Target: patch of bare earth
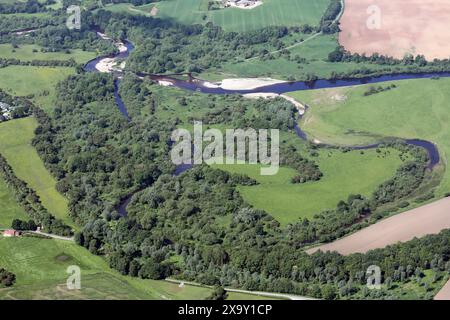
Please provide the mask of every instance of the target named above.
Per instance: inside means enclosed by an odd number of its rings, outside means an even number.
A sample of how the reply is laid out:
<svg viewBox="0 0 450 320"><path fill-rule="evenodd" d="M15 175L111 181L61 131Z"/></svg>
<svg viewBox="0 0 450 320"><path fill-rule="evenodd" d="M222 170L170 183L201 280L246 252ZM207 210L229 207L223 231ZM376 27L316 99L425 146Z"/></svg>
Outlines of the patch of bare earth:
<svg viewBox="0 0 450 320"><path fill-rule="evenodd" d="M339 42L350 52L370 55L376 53L401 58L408 53L415 55L422 54L429 60L450 58L450 30L449 26L450 16L450 0L345 0L345 10L341 22L342 31L339 36ZM372 23L379 15L380 23L378 29L376 24Z"/></svg>
<svg viewBox="0 0 450 320"><path fill-rule="evenodd" d="M356 253L365 253L371 250L381 248L401 242L405 242L431 234L437 234L442 230L450 228L450 198L446 198L436 202L393 216L344 238L328 244L309 249L307 253L311 254L319 250L324 251L336 251L344 255Z"/></svg>
<svg viewBox="0 0 450 320"><path fill-rule="evenodd" d="M450 279L445 285L438 293L434 298L434 300L450 300Z"/></svg>
<svg viewBox="0 0 450 320"><path fill-rule="evenodd" d="M155 16L156 16L158 12L158 8L155 6L151 9L150 14L150 15L154 17Z"/></svg>

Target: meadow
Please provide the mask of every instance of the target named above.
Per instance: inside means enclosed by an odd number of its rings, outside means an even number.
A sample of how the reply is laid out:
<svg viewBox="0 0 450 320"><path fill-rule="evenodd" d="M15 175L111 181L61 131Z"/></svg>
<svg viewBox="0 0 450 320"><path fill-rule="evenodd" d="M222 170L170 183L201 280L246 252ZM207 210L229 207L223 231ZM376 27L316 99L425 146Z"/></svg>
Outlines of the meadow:
<svg viewBox="0 0 450 320"><path fill-rule="evenodd" d="M53 214L68 224L73 226L73 223L68 216L68 200L55 189L56 181L50 174L44 166L42 161L31 143L34 136L34 131L37 126L36 120L32 117L19 119L9 121L0 124L0 153L5 157L17 176L26 182L34 190L35 190L41 199L43 205Z"/></svg>
<svg viewBox="0 0 450 320"><path fill-rule="evenodd" d="M12 289L0 289L0 299L127 299L179 299L188 297L203 299L210 293L210 289L188 286L180 289L177 285L159 281L135 279L123 276L109 268L105 260L98 256L93 255L85 249L70 242L32 238L0 238L0 265L15 273L17 277L17 284ZM67 272L67 266L76 265L81 269L81 291L69 291L66 286Z"/></svg>
<svg viewBox="0 0 450 320"><path fill-rule="evenodd" d="M291 179L297 173L292 169L282 167L275 176L260 176L260 166L252 165L213 165L228 172L245 174L258 181L260 185L252 186L240 186L239 190L244 199L256 208L265 210L283 225L294 222L301 218L310 218L324 210L334 208L340 200L346 200L350 194L361 194L369 197L377 186L392 177L402 162L397 151L393 149L386 149L379 153L375 150L355 151L344 153L337 150L319 150L319 158L315 159L324 175L320 181L301 184L292 184Z"/></svg>
<svg viewBox="0 0 450 320"><path fill-rule="evenodd" d="M181 288L178 284L170 283L165 281L147 280L120 275L119 273L110 269L106 261L101 257L93 255L85 249L70 242L33 238L6 238L0 237L0 266L5 268L15 273L17 277L17 282L12 288L0 288L0 299L46 299L50 300L73 299L107 299L111 300L128 299L133 300L148 299L171 300L179 299L200 300L207 298L211 293L211 289L204 287L186 285ZM68 290L66 284L68 276L66 272L67 268L73 265L79 266L81 270L81 290ZM262 299L262 297L244 294L230 293L228 299Z"/></svg>
<svg viewBox="0 0 450 320"><path fill-rule="evenodd" d="M16 201L11 191L8 187L4 179L0 177L0 202L2 206L0 213L0 229L6 229L11 227L11 223L13 219L17 219L28 220L29 217Z"/></svg>
<svg viewBox="0 0 450 320"><path fill-rule="evenodd" d="M44 67L22 66L9 66L5 68L0 68L0 88L12 95L21 96L35 95L31 100L46 111L52 111L55 97L55 87L57 83L75 72L74 68L64 68L60 67L56 68Z"/></svg>
<svg viewBox="0 0 450 320"><path fill-rule="evenodd" d="M321 35L312 37L309 35L291 36L284 40L292 58L298 56L307 60L307 63L298 63L294 60L290 60L278 53L273 54L273 59L263 60L259 58L253 59L244 59L224 64L217 72L222 74L222 78L227 77L262 77L267 76L278 79L287 79L292 78L300 80L304 80L308 74L313 74L320 78L330 78L333 72L347 72L360 69L363 67L375 71L379 70L382 66L374 64L343 62L332 63L328 62L328 54L334 50L338 45L337 37L334 35ZM200 78L210 79L207 73ZM294 38L294 47L290 38ZM300 40L305 40L301 44Z"/></svg>
<svg viewBox="0 0 450 320"><path fill-rule="evenodd" d="M11 58L18 59L23 61L40 60L65 60L74 59L78 63L85 63L90 60L96 57L98 55L94 52L84 51L80 49L70 49L70 53L62 52L42 52L40 46L31 44L20 44L17 48L13 48L11 44L0 44L0 58Z"/></svg>
<svg viewBox="0 0 450 320"><path fill-rule="evenodd" d="M221 26L225 30L230 31L243 32L255 30L270 26L298 26L306 24L314 25L318 25L323 14L329 2L328 0L317 0L313 1L305 0L264 0L263 5L250 10L245 10L237 8L230 8L208 11L208 4L209 0L168 0L155 3L158 10L157 17L173 19L184 24L190 24L212 22L217 25ZM148 11L148 7L144 9Z"/></svg>
<svg viewBox="0 0 450 320"><path fill-rule="evenodd" d="M55 89L56 84L70 75L75 73L75 69L66 67L49 67L19 66L13 65L4 68L0 68L0 88L6 91L12 95L23 96L33 95L32 101L46 111L51 112L53 108ZM36 45L21 45L17 48L13 48L11 44L0 44L0 58L15 58L23 61L38 60L67 60L72 58L78 63L82 64L94 58L97 54L93 52L83 51L79 49L71 49L70 53L60 52L41 52L41 47Z"/></svg>
<svg viewBox="0 0 450 320"><path fill-rule="evenodd" d="M302 128L312 137L328 143L343 144L359 144L372 142L382 137L394 136L404 138L417 138L426 140L436 143L440 152L443 164L446 168L450 151L450 134L449 115L450 107L448 103L450 99L450 92L448 88L450 84L450 79L442 78L438 80L428 79L397 81L393 83L397 87L391 90L368 96L363 95L371 85L366 85L347 88L297 92L289 95L306 103L311 107L302 121ZM450 191L450 174L447 169L436 195L441 196ZM387 86L392 83L385 83L380 86Z"/></svg>
<svg viewBox="0 0 450 320"><path fill-rule="evenodd" d="M129 3L119 3L115 4L111 4L105 5L102 9L112 12L116 12L127 13L136 15L140 15L151 16L150 13L151 10L155 4L148 4L137 7Z"/></svg>

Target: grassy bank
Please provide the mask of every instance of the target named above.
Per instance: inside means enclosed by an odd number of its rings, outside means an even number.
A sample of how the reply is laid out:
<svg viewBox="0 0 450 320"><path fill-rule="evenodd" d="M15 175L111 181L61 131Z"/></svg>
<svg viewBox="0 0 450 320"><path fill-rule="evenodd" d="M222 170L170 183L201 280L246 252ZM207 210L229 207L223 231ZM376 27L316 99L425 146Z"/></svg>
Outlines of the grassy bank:
<svg viewBox="0 0 450 320"><path fill-rule="evenodd" d="M448 88L450 84L450 79L443 79L437 80L410 80L381 84L382 88L392 84L397 85L394 89L368 96L363 95L368 91L370 85L366 85L348 88L298 92L290 95L312 106L302 122L303 129L313 137L325 142L340 144L358 144L370 142L376 140L381 136L392 136L404 138L417 138L427 140L436 143L440 152L443 164L447 166L450 143L449 105L450 95ZM437 193L438 197L450 191L450 174L447 169Z"/></svg>

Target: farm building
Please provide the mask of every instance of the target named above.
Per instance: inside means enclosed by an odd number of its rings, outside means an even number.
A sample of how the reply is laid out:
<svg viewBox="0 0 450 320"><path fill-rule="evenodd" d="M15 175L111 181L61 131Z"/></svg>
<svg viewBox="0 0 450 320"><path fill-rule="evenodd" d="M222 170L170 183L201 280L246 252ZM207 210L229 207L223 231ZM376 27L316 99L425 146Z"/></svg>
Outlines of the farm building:
<svg viewBox="0 0 450 320"><path fill-rule="evenodd" d="M12 229L7 230L3 231L3 236L6 237L13 237L20 236L20 232Z"/></svg>

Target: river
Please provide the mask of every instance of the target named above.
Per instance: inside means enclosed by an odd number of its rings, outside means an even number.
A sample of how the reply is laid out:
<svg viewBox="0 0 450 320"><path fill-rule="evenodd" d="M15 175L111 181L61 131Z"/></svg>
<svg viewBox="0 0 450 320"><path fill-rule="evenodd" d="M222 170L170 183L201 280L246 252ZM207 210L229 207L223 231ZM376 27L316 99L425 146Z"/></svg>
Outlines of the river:
<svg viewBox="0 0 450 320"><path fill-rule="evenodd" d="M438 77L450 77L450 72L443 73L398 74L354 79L330 80L319 80L310 82L304 81L288 82L269 85L250 90L228 90L218 87L211 87L208 82L195 78L188 74L188 80L179 79L173 76L158 75L143 73L136 73L138 76L151 78L152 80L169 82L174 86L182 89L209 94L238 94L261 93L273 93L282 94L295 91L345 87L367 84L373 84L391 81L396 81L412 79L430 79ZM428 166L429 169L433 169L440 161L440 156L438 148L431 142L419 139L400 139L407 143L416 146L424 148L427 152L430 160ZM124 39L125 50L117 54L108 56L100 56L86 63L84 69L88 72L99 72L95 66L102 60L106 58L125 61L133 50L135 46L130 42ZM123 74L123 70L113 70L115 77L114 84L115 88L114 97L119 110L130 122L131 120L128 111L119 93L120 78ZM123 199L117 207L117 210L122 217L127 215L127 207L132 200L133 194ZM362 146L348 146L354 150L363 150L377 148L381 143ZM173 175L177 176L193 167L190 165L183 165L177 167ZM307 134L296 124L295 131L297 136L304 140L308 140Z"/></svg>

